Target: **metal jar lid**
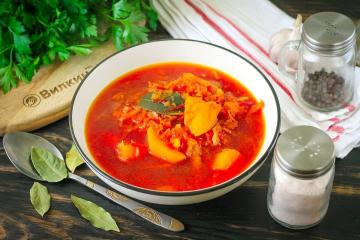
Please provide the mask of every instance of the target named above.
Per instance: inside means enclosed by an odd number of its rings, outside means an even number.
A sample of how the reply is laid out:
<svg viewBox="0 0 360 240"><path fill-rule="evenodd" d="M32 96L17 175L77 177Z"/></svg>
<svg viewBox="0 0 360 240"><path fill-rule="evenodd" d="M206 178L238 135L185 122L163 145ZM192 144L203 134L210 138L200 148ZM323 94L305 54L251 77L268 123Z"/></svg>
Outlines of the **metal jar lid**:
<svg viewBox="0 0 360 240"><path fill-rule="evenodd" d="M297 126L287 130L280 135L275 150L275 158L279 164L280 167L287 172L292 175L303 178L311 178L322 175L328 171L333 166L335 159L335 150L333 142L327 134L320 129L310 126Z"/></svg>
<svg viewBox="0 0 360 240"><path fill-rule="evenodd" d="M346 16L342 14L334 12L321 12L310 16L311 17L307 18L303 25L302 32L302 37L304 44L312 50L318 52L329 54L333 54L337 55L342 54L352 47L355 43L356 29L354 24L352 20Z"/></svg>

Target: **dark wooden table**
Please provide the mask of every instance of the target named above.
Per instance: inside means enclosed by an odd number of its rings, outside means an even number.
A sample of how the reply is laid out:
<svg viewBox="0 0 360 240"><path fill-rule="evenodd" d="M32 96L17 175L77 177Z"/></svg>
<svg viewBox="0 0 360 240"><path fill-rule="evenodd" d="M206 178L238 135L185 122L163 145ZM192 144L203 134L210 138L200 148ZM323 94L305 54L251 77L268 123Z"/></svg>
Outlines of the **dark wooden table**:
<svg viewBox="0 0 360 240"><path fill-rule="evenodd" d="M4 150L0 147L0 239L148 239L296 239L360 239L360 149L353 150L345 159L336 161L336 172L329 210L324 220L316 227L301 231L295 231L284 228L279 225L269 216L266 206L266 194L268 182L270 159L266 161L263 167L248 181L240 187L223 197L200 204L185 206L169 206L149 205L157 209L182 220L186 226L186 231L179 233L174 233L161 229L150 224L131 213L78 184L71 181L66 181L56 184L45 183L52 195L53 200L50 212L43 219L33 210L29 198L29 190L34 181L17 172L6 157ZM274 3L293 17L299 12L305 17L316 12L329 10L341 12L355 19L360 16L360 2L350 1L301 1L275 0ZM93 228L89 223L82 219L70 201L70 194L75 194L94 202L100 205L112 213L121 229L121 233L107 232ZM67 118L33 132L53 142L64 153L68 150L72 142ZM83 166L77 173L96 182L101 183L87 167ZM157 32L152 34L151 39L171 38L161 27Z"/></svg>

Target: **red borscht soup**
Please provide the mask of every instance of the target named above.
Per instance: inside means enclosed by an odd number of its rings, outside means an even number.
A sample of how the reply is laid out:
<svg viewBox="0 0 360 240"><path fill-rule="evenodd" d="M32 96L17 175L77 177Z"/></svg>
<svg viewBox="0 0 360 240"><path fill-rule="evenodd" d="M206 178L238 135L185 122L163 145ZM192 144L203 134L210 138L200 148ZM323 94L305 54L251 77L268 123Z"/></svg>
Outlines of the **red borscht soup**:
<svg viewBox="0 0 360 240"><path fill-rule="evenodd" d="M119 77L103 90L95 99L88 113L86 123L86 141L93 157L100 168L114 178L132 185L147 189L162 191L186 191L202 189L222 183L240 174L254 161L260 150L265 136L265 125L263 111L264 102L258 100L240 83L228 75L218 70L201 65L186 63L160 63L139 68Z"/></svg>

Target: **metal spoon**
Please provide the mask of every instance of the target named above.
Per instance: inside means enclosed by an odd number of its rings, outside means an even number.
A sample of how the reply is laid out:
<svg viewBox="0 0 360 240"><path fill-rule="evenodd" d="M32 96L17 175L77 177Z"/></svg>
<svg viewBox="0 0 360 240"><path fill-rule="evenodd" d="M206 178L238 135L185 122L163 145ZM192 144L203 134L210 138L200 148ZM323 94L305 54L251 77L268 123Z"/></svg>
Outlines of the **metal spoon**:
<svg viewBox="0 0 360 240"><path fill-rule="evenodd" d="M41 137L33 134L22 132L15 132L4 135L3 140L4 149L12 164L16 167L18 171L31 178L36 180L43 181L43 180L33 167L30 161L31 148L35 146L47 149L59 158L63 160L61 152L53 144ZM126 208L139 216L154 224L169 230L177 232L184 230L184 225L178 220L167 215L157 211L131 199L126 196L103 187L70 172L69 172L67 177L78 182L97 192L112 201L125 208Z"/></svg>

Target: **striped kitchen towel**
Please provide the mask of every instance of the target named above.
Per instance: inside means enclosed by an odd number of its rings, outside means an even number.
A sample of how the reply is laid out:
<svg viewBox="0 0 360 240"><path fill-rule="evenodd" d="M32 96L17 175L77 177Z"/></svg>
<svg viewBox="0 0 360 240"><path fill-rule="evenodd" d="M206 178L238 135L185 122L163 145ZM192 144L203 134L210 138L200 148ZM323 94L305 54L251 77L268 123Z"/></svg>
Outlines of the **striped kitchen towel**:
<svg viewBox="0 0 360 240"><path fill-rule="evenodd" d="M237 52L252 61L268 78L275 89L281 105L282 131L292 126L299 125L311 125L322 129L328 133L335 143L337 157L344 158L360 141L360 113L359 109L360 103L360 84L356 85L355 95L351 103L339 110L326 113L314 111L302 105L295 92L295 82L279 73L277 65L272 62L268 54L269 40L273 34L281 29L291 27L294 20L270 2L265 0L153 0L153 4L159 15L160 22L174 38L191 39L199 40L213 43ZM360 69L356 68L356 83L360 81Z"/></svg>

